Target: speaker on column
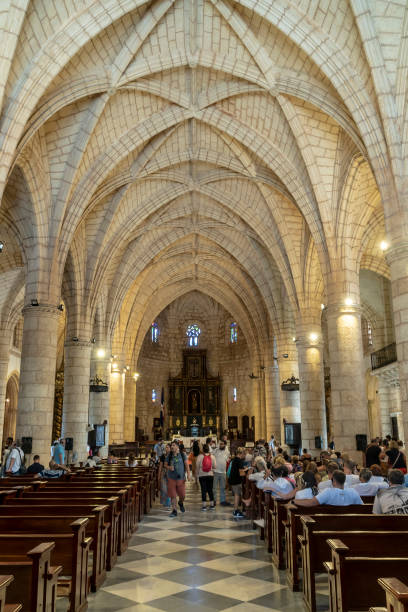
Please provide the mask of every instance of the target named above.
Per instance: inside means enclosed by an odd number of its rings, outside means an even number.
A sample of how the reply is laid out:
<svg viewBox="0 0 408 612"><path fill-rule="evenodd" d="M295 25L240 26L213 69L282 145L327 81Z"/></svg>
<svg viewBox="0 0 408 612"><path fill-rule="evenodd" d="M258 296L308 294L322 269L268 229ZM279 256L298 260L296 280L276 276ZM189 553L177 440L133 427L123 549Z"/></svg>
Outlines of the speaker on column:
<svg viewBox="0 0 408 612"><path fill-rule="evenodd" d="M356 434L356 450L365 452L367 447L367 435L365 434Z"/></svg>
<svg viewBox="0 0 408 612"><path fill-rule="evenodd" d="M68 451L72 451L73 449L73 439L72 437L69 437L65 438L65 450Z"/></svg>
<svg viewBox="0 0 408 612"><path fill-rule="evenodd" d="M317 449L321 449L322 447L322 437L320 436L315 436L315 448Z"/></svg>
<svg viewBox="0 0 408 612"><path fill-rule="evenodd" d="M24 454L31 454L32 452L32 437L22 437L21 442L21 448Z"/></svg>

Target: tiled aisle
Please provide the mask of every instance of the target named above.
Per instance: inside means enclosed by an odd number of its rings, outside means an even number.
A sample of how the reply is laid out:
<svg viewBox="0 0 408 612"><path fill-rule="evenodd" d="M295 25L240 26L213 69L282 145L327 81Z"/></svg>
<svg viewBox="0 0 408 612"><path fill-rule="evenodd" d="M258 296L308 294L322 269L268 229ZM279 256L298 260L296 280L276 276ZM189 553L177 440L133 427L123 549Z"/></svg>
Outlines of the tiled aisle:
<svg viewBox="0 0 408 612"><path fill-rule="evenodd" d="M157 505L144 520L131 540L128 551L120 558L100 591L89 598L89 611L102 611L144 612L180 610L187 607L189 611L200 612L235 610L234 612L257 612L279 610L287 612L304 611L301 594L289 591L286 585L284 572L275 569L256 532L251 530L249 522L233 520L231 509L218 506L215 512L202 512L198 490L192 485L188 485L185 514L173 519L168 518L169 512Z"/></svg>

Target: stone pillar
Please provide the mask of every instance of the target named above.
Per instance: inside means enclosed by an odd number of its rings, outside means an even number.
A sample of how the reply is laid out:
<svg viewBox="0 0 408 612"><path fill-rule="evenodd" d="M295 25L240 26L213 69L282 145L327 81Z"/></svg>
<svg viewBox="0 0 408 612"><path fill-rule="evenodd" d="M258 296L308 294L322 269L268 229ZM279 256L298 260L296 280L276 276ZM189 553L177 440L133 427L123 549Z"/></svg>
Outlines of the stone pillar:
<svg viewBox="0 0 408 612"><path fill-rule="evenodd" d="M391 434L391 427L390 404L390 391L391 389L380 376L378 379L378 398L380 411L381 429L379 433L383 439L386 435Z"/></svg>
<svg viewBox="0 0 408 612"><path fill-rule="evenodd" d="M296 341L298 352L300 404L302 431L302 446L319 456L320 450L315 448L315 436L322 436L322 448L327 448L327 433L325 400L321 326L317 322L298 324L297 329Z"/></svg>
<svg viewBox="0 0 408 612"><path fill-rule="evenodd" d="M260 391L261 377L256 379L252 379L252 415L255 416L255 440L262 438L263 432L262 414L260 396ZM259 369L254 369L254 374L258 377Z"/></svg>
<svg viewBox="0 0 408 612"><path fill-rule="evenodd" d="M328 341L330 360L331 406L330 420L334 441L337 448L348 453L355 458L360 460L361 456L356 449L356 434L364 434L368 436L368 405L367 401L365 369L361 329L361 312L358 302L359 298L346 297L341 301L330 303L327 308L327 319ZM353 304L345 303L352 300Z"/></svg>
<svg viewBox="0 0 408 612"><path fill-rule="evenodd" d="M6 391L7 385L7 379L10 347L11 343L11 332L8 330L0 328L0 449L2 449L3 437L3 433L5 410Z"/></svg>
<svg viewBox="0 0 408 612"><path fill-rule="evenodd" d="M386 260L390 267L391 275L392 297L397 355L399 374L403 428L401 435L406 442L408 435L408 240L391 245L386 254Z"/></svg>
<svg viewBox="0 0 408 612"><path fill-rule="evenodd" d="M106 357L111 352L101 347L95 347L92 352L91 363L91 378L97 378L108 384L108 392L90 392L89 414L90 424L102 424L106 422L105 427L105 445L99 449L99 453L102 458L106 458L108 453L110 418L110 381L111 359Z"/></svg>
<svg viewBox="0 0 408 612"><path fill-rule="evenodd" d="M64 349L64 385L62 434L64 438L69 437L73 437L73 451L78 453L79 462L85 460L87 456L88 428L89 420L89 395L90 365L92 345L90 342L82 341L74 341L70 340L65 343Z"/></svg>
<svg viewBox="0 0 408 612"><path fill-rule="evenodd" d="M265 374L265 398L266 420L266 439L269 440L271 435L273 434L276 440L280 441L280 402L279 373L278 366L274 363L265 365L264 376Z"/></svg>
<svg viewBox="0 0 408 612"><path fill-rule="evenodd" d="M115 444L122 444L124 441L124 402L125 380L125 374L123 371L123 365L116 361L118 371L112 371L110 377L110 435L109 442Z"/></svg>
<svg viewBox="0 0 408 612"><path fill-rule="evenodd" d="M19 392L16 437L20 439L24 436L32 437L32 449L34 454L39 454L44 465L49 463L52 433L58 330L58 321L60 313L56 306L48 305L40 305L38 306L26 306L23 310L24 319Z"/></svg>
<svg viewBox="0 0 408 612"><path fill-rule="evenodd" d="M125 441L135 441L135 427L136 405L136 383L131 372L127 371L125 375L125 387L124 410L124 437Z"/></svg>
<svg viewBox="0 0 408 612"><path fill-rule="evenodd" d="M295 341L287 338L278 339L278 356L279 378L280 406L280 430L281 442L283 445L285 441L284 430L284 420L289 423L301 423L300 396L300 391L285 391L281 389L281 384L292 377L299 378L299 374L298 353Z"/></svg>

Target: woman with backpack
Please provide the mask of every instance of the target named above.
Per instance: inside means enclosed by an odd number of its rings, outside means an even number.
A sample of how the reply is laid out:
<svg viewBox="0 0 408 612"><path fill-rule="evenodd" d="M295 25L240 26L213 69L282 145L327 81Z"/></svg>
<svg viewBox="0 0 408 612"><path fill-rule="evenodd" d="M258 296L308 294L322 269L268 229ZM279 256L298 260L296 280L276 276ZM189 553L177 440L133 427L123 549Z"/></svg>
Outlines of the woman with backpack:
<svg viewBox="0 0 408 612"><path fill-rule="evenodd" d="M210 452L208 444L203 444L203 454L198 456L196 466L196 473L198 477L201 489L202 499L202 512L207 510L206 502L207 494L208 494L210 502L209 510L215 510L213 488L214 474L214 469L216 466L216 462L214 456Z"/></svg>
<svg viewBox="0 0 408 612"><path fill-rule="evenodd" d="M172 511L169 516L172 518L177 517L177 495L179 499L178 503L181 513L185 512L184 502L185 496L185 478L191 479L189 467L186 454L181 452L179 444L175 441L172 441L170 453L166 456L164 466L167 470L168 488L168 495L171 499L172 507Z"/></svg>

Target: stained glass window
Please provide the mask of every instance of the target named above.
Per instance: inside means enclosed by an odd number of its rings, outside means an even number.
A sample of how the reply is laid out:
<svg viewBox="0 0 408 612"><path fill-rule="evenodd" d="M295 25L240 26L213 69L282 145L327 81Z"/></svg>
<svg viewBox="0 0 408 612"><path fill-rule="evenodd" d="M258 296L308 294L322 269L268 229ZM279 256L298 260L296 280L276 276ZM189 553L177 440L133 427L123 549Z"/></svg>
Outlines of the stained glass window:
<svg viewBox="0 0 408 612"><path fill-rule="evenodd" d="M373 345L373 340L372 327L370 322L367 322L367 329L368 345L371 346Z"/></svg>
<svg viewBox="0 0 408 612"><path fill-rule="evenodd" d="M156 390L154 389L152 389L152 402L155 402L156 400L157 395L156 394Z"/></svg>
<svg viewBox="0 0 408 612"><path fill-rule="evenodd" d="M235 386L233 389L233 401L236 402L237 400L237 389Z"/></svg>
<svg viewBox="0 0 408 612"><path fill-rule="evenodd" d="M236 322L232 322L230 325L230 342L233 343L237 343L238 337L238 329L237 324Z"/></svg>
<svg viewBox="0 0 408 612"><path fill-rule="evenodd" d="M156 321L151 326L151 339L153 343L157 343L159 338L159 327Z"/></svg>
<svg viewBox="0 0 408 612"><path fill-rule="evenodd" d="M194 347L198 346L198 342L201 331L200 327L196 324L192 324L187 327L186 334L188 338L188 343L190 347Z"/></svg>

